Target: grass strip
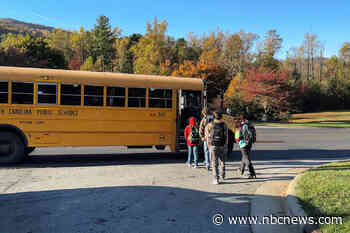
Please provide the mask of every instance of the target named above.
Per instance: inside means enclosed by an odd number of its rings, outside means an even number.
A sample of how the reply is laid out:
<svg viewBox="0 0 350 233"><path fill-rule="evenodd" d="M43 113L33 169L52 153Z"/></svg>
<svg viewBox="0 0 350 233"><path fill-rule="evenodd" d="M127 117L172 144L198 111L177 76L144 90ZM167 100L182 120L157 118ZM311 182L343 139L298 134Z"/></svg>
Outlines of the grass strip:
<svg viewBox="0 0 350 233"><path fill-rule="evenodd" d="M343 219L343 224L320 225L321 232L326 233L350 233L350 161L345 162L333 163L314 168L308 171L301 177L296 187L296 192L306 213L310 216L321 217L336 217L341 216Z"/></svg>

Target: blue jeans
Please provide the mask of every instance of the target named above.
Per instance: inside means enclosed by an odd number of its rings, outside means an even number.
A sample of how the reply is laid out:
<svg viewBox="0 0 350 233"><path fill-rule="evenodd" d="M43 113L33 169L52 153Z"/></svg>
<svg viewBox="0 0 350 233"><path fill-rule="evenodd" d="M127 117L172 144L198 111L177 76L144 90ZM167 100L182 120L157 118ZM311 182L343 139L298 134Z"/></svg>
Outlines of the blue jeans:
<svg viewBox="0 0 350 233"><path fill-rule="evenodd" d="M198 165L198 146L188 146L188 157L187 164L191 164L192 160L192 153L194 156L194 161L195 165Z"/></svg>
<svg viewBox="0 0 350 233"><path fill-rule="evenodd" d="M205 165L208 169L210 166L210 153L207 141L204 140L204 144L203 142L204 148L204 153L205 161Z"/></svg>

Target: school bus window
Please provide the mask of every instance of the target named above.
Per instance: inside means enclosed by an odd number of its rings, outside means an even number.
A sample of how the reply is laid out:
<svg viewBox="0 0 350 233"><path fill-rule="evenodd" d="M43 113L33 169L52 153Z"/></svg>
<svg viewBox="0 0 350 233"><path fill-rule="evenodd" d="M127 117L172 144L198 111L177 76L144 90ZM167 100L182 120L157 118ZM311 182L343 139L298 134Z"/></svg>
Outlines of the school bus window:
<svg viewBox="0 0 350 233"><path fill-rule="evenodd" d="M8 103L8 82L0 82L0 103Z"/></svg>
<svg viewBox="0 0 350 233"><path fill-rule="evenodd" d="M34 85L33 83L21 82L13 82L12 85L12 104L33 104L33 97Z"/></svg>
<svg viewBox="0 0 350 233"><path fill-rule="evenodd" d="M123 87L107 87L107 106L125 107L125 88Z"/></svg>
<svg viewBox="0 0 350 233"><path fill-rule="evenodd" d="M57 104L57 84L55 83L37 83L37 103L40 104Z"/></svg>
<svg viewBox="0 0 350 233"><path fill-rule="evenodd" d="M97 86L85 85L84 88L84 105L87 106L103 106L103 102L104 88L103 86Z"/></svg>
<svg viewBox="0 0 350 233"><path fill-rule="evenodd" d="M149 107L154 108L171 108L172 106L172 90L170 89L156 89L150 88L149 91Z"/></svg>
<svg viewBox="0 0 350 233"><path fill-rule="evenodd" d="M128 91L128 107L145 107L146 103L146 89L144 88L129 88Z"/></svg>
<svg viewBox="0 0 350 233"><path fill-rule="evenodd" d="M76 105L80 106L81 104L81 85L75 84L61 84L61 105Z"/></svg>

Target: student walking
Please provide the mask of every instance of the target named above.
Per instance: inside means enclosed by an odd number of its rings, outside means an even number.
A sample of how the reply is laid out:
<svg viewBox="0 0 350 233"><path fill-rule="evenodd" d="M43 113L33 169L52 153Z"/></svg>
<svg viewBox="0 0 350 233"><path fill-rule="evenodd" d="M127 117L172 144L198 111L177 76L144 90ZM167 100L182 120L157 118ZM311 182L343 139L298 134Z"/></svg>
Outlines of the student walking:
<svg viewBox="0 0 350 233"><path fill-rule="evenodd" d="M210 151L212 168L213 180L213 184L219 184L220 180L225 180L225 155L227 143L227 134L228 134L226 125L223 121L221 112L215 110L214 114L214 118L213 122L209 123L205 129L205 136L209 146Z"/></svg>
<svg viewBox="0 0 350 233"><path fill-rule="evenodd" d="M205 108L203 108L202 115L203 117L200 123L199 132L200 137L203 143L204 154L205 162L204 161L206 169L209 170L210 168L210 153L208 145L208 141L206 140L205 133L205 128L213 119L213 117L212 116L207 114L207 109Z"/></svg>
<svg viewBox="0 0 350 233"><path fill-rule="evenodd" d="M251 179L256 178L256 174L252 163L250 159L251 150L252 146L256 141L256 134L255 129L250 123L248 120L244 120L239 124L241 125L237 125L237 129L235 133L235 138L240 148L242 154L241 165L239 169L238 168L238 173L242 176L243 176L245 171L245 167L247 167L249 172L249 174L248 178Z"/></svg>
<svg viewBox="0 0 350 233"><path fill-rule="evenodd" d="M196 168L197 168L198 164L198 146L200 142L199 130L198 129L195 117L190 117L189 120L189 125L185 128L184 135L187 143L188 149L188 157L187 164L190 168L191 167L192 161L192 154L193 156L194 162L193 167Z"/></svg>

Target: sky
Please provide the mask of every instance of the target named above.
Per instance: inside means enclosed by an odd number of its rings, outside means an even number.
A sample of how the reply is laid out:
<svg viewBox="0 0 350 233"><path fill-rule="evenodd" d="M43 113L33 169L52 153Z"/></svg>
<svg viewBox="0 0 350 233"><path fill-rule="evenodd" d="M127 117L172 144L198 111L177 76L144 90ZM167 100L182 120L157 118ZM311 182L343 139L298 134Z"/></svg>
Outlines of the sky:
<svg viewBox="0 0 350 233"><path fill-rule="evenodd" d="M284 57L289 48L301 45L304 39L304 34L308 32L318 35L318 40L325 44L325 52L327 57L336 55L344 42L350 41L350 0L335 0L331 1L321 0L296 0L292 1L274 0L191 0L164 1L158 0L146 1L128 0L26 0L1 0L0 9L0 18L12 18L23 21L57 27L70 30L78 30L82 26L86 29L91 29L96 22L96 18L101 15L107 16L110 20L112 27L116 26L122 30L122 35L129 35L133 33L145 34L146 22L151 22L156 16L159 21L166 20L168 24L168 35L177 38L186 37L190 31L198 35L214 31L218 28L233 33L242 30L258 34L262 40L267 31L273 29L279 33L283 39L282 49L277 57Z"/></svg>

